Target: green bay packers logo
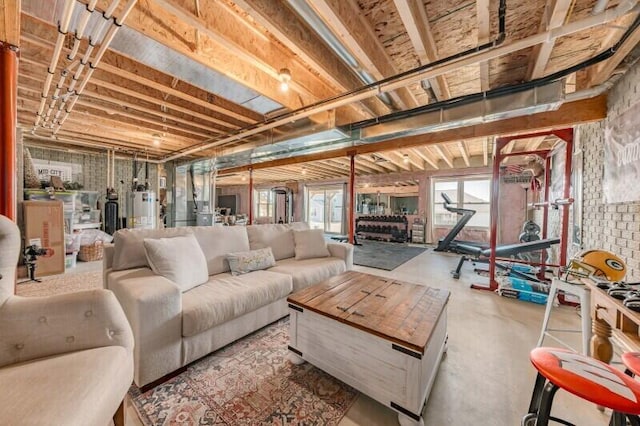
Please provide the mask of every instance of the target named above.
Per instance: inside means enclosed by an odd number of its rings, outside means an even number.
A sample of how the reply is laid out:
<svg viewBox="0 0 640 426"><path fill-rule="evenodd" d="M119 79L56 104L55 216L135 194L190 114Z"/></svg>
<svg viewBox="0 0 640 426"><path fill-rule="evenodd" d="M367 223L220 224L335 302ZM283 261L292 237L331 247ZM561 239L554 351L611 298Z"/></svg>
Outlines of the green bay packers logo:
<svg viewBox="0 0 640 426"><path fill-rule="evenodd" d="M611 268L618 271L622 271L624 270L624 266L620 261L616 259L609 258L605 260L605 263Z"/></svg>

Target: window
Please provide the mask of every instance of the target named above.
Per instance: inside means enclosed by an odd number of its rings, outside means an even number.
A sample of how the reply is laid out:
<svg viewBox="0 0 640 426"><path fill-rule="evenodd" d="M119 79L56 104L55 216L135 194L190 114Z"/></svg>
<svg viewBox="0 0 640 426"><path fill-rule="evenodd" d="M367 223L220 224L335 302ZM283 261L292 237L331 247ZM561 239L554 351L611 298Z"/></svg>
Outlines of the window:
<svg viewBox="0 0 640 426"><path fill-rule="evenodd" d="M433 192L433 224L436 226L452 226L456 224L458 220L458 215L445 209L443 205L443 199L441 194L444 193L451 199L452 207L475 210L476 212L467 225L473 227L483 227L488 228L490 225L490 197L491 181L489 177L475 177L448 178L434 181Z"/></svg>
<svg viewBox="0 0 640 426"><path fill-rule="evenodd" d="M269 188L264 190L256 190L256 217L273 217L274 198L273 193Z"/></svg>

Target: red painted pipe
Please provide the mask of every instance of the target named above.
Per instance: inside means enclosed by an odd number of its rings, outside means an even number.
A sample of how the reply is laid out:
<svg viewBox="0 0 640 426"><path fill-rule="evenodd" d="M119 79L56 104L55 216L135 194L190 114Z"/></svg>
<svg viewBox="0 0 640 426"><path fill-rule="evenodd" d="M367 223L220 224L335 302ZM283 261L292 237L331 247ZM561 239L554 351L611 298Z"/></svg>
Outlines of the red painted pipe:
<svg viewBox="0 0 640 426"><path fill-rule="evenodd" d="M355 154L350 154L350 169L349 192L349 205L348 203L349 213L348 218L349 222L348 235L348 239L351 244L355 244L355 231L354 227L355 221Z"/></svg>
<svg viewBox="0 0 640 426"><path fill-rule="evenodd" d="M248 224L251 225L253 220L253 169L249 167L249 209Z"/></svg>
<svg viewBox="0 0 640 426"><path fill-rule="evenodd" d="M15 221L17 213L17 175L16 164L17 110L17 82L18 60L18 48L0 41L0 214L5 216Z"/></svg>

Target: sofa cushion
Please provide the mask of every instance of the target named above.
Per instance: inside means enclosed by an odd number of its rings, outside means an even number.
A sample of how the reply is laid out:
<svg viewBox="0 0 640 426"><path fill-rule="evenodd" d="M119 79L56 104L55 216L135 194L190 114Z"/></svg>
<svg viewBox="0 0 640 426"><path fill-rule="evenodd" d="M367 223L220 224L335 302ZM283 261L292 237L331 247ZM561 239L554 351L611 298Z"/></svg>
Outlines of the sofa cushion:
<svg viewBox="0 0 640 426"><path fill-rule="evenodd" d="M266 269L275 265L275 260L271 248L267 247L268 248L233 253L229 253L226 257L233 276L244 274L253 271Z"/></svg>
<svg viewBox="0 0 640 426"><path fill-rule="evenodd" d="M0 397L0 425L66 425L79 426L108 424L130 386L133 375L133 362L130 355L125 348L118 346L110 346L69 353L17 364L0 369L0 381L3 385Z"/></svg>
<svg viewBox="0 0 640 426"><path fill-rule="evenodd" d="M144 239L144 246L148 262L154 272L177 284L181 291L186 291L198 285L205 283L208 279L207 262L198 242L194 235L187 235L170 238L148 239Z"/></svg>
<svg viewBox="0 0 640 426"><path fill-rule="evenodd" d="M293 292L297 291L318 283L331 277L337 275L346 271L346 265L343 259L332 257L318 258L302 260L286 259L276 262L276 266L268 270L271 271L291 275L293 282Z"/></svg>
<svg viewBox="0 0 640 426"><path fill-rule="evenodd" d="M114 254L112 267L114 271L140 267L149 266L147 260L143 242L145 238L166 238L191 234L192 230L188 228L167 228L163 229L122 229L117 231L114 235Z"/></svg>
<svg viewBox="0 0 640 426"><path fill-rule="evenodd" d="M251 250L271 247L273 252L274 258L278 260L294 257L295 253L293 234L292 230L295 229L299 230L308 229L307 223L298 222L290 224L274 224L256 225L246 226Z"/></svg>
<svg viewBox="0 0 640 426"><path fill-rule="evenodd" d="M287 275L261 270L238 276L232 276L229 272L210 277L208 282L183 293L182 302L182 333L185 337L194 335L285 297L292 291L292 278Z"/></svg>
<svg viewBox="0 0 640 426"><path fill-rule="evenodd" d="M215 275L220 273L229 272L230 269L226 259L226 255L231 252L241 252L250 250L246 227L242 226L201 226L191 228L201 247L207 261L208 275Z"/></svg>
<svg viewBox="0 0 640 426"><path fill-rule="evenodd" d="M301 260L313 258L321 258L330 256L326 243L323 230L319 229L313 229L309 230L293 230L295 249L295 260Z"/></svg>

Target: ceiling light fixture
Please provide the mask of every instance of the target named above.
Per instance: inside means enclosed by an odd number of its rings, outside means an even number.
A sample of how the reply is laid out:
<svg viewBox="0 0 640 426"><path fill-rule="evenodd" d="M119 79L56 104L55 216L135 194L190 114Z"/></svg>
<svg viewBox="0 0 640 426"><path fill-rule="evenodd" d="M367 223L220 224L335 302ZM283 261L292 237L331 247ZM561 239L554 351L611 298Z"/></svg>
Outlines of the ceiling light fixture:
<svg viewBox="0 0 640 426"><path fill-rule="evenodd" d="M157 147L160 146L161 141L160 140L160 135L157 134L153 134L152 137L152 142L153 146Z"/></svg>
<svg viewBox="0 0 640 426"><path fill-rule="evenodd" d="M408 164L410 161L408 154L404 154L403 156L403 160L404 164Z"/></svg>
<svg viewBox="0 0 640 426"><path fill-rule="evenodd" d="M247 179L246 175L243 174L241 178L242 181L246 181Z"/></svg>
<svg viewBox="0 0 640 426"><path fill-rule="evenodd" d="M306 175L307 172L306 167L302 166L301 170L301 174L304 175Z"/></svg>
<svg viewBox="0 0 640 426"><path fill-rule="evenodd" d="M281 68L278 74L278 78L280 82L280 90L284 92L288 91L290 80L291 82L291 74L288 68Z"/></svg>

